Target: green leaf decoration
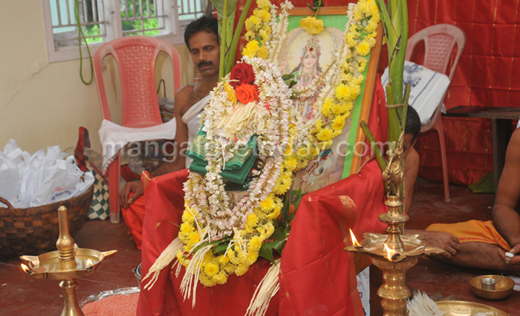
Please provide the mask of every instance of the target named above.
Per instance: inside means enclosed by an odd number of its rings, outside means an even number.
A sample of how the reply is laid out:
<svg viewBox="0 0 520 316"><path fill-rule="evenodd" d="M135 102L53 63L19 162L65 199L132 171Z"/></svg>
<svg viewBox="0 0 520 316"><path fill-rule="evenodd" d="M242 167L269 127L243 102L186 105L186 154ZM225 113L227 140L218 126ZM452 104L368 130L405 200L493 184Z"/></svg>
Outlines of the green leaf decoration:
<svg viewBox="0 0 520 316"><path fill-rule="evenodd" d="M215 257L221 254L224 254L227 249L227 248L229 244L229 240L226 241L219 244L215 247L213 252Z"/></svg>
<svg viewBox="0 0 520 316"><path fill-rule="evenodd" d="M280 241L276 241L264 243L261 248L259 252L259 256L262 257L271 262L274 262L274 258L273 251L274 249L280 256L282 252L286 242L286 240L282 240Z"/></svg>
<svg viewBox="0 0 520 316"><path fill-rule="evenodd" d="M238 1L236 0L230 0L224 1L220 0L211 0L212 5L216 8L219 15L223 17L227 17L234 16L235 11L237 7ZM227 3L227 9L225 12L224 10Z"/></svg>
<svg viewBox="0 0 520 316"><path fill-rule="evenodd" d="M211 245L218 245L222 243L224 243L227 245L231 239L231 237L229 236L221 239L215 240L211 242L204 243L196 247L193 252L195 253L196 252L200 249L206 246Z"/></svg>
<svg viewBox="0 0 520 316"><path fill-rule="evenodd" d="M269 238L270 241L263 244L259 252L259 256L264 258L271 262L274 262L274 257L273 250L277 252L279 256L281 255L287 239L289 232L282 227L278 227Z"/></svg>

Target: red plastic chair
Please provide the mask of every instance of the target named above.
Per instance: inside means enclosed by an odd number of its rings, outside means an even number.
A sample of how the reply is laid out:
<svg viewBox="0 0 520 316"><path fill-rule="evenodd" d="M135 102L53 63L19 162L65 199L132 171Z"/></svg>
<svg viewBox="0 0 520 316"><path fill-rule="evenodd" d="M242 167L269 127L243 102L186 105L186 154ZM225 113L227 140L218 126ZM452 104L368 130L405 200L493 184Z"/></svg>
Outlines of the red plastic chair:
<svg viewBox="0 0 520 316"><path fill-rule="evenodd" d="M94 70L104 119L112 121L102 73L102 62L105 57L112 55L118 68L121 82L122 108L122 127L141 128L162 124L162 120L157 96L155 63L159 53L164 52L172 62L173 68L174 92L181 87L181 67L179 54L175 47L162 40L144 36L131 36L117 39L105 43L96 50L93 59ZM110 218L112 223L120 223L119 195L120 163L120 152L107 169L109 182Z"/></svg>
<svg viewBox="0 0 520 316"><path fill-rule="evenodd" d="M464 32L459 28L450 24L438 24L424 29L413 35L408 41L405 60L410 60L415 47L419 42L424 41L425 51L423 66L434 71L448 75L451 82L463 50L465 45L466 38ZM440 110L449 87L448 87L430 120L427 124L421 126L421 134L432 129L436 131L439 139L441 154L441 158L444 188L445 202L450 202L449 191L449 183L444 136L442 117L440 114ZM452 66L449 73L447 72L455 47L457 47L457 54L452 62Z"/></svg>

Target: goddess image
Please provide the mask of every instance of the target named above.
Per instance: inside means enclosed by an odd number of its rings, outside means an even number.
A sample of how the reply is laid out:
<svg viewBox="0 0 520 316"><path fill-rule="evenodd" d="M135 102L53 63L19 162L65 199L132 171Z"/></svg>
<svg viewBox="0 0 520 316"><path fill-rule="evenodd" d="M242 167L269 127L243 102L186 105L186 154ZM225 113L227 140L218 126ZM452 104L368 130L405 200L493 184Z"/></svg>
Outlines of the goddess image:
<svg viewBox="0 0 520 316"><path fill-rule="evenodd" d="M318 86L314 87L316 85L321 85L320 80L322 74L322 70L320 66L321 46L320 48L319 39L315 36L311 36L303 48L301 53L300 62L296 68L290 73L295 75L295 79L297 83L293 86L293 90L300 92L304 92L310 90L311 95L306 97L297 97L294 103L295 107L302 116L309 119L313 117L312 111L314 102L319 91L320 90Z"/></svg>

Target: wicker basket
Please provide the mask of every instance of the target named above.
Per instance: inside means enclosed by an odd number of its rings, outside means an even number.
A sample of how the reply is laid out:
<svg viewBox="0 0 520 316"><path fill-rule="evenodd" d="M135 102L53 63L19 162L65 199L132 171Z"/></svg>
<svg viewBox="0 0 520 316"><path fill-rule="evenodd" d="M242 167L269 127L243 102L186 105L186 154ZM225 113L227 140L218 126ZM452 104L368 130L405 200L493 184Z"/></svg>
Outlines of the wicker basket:
<svg viewBox="0 0 520 316"><path fill-rule="evenodd" d="M86 217L92 201L94 189L94 184L87 191L80 195L67 200L61 201L46 205L21 209L15 208L6 200L0 197L0 201L8 206L8 208L0 208L0 257L10 257L24 255L38 255L56 249L56 242L59 236L59 229L58 208L62 205L66 206L68 210L69 227L72 237L81 228Z"/></svg>

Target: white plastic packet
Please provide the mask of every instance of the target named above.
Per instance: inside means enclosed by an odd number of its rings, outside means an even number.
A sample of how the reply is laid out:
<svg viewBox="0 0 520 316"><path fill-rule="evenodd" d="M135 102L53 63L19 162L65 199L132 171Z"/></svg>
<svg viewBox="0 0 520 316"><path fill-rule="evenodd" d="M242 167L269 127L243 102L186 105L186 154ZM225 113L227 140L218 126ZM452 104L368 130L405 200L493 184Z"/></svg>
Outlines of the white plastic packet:
<svg viewBox="0 0 520 316"><path fill-rule="evenodd" d="M6 155L0 151L0 196L11 202L16 200L17 197L20 190L21 182L18 166ZM1 208L6 206L0 202L0 203Z"/></svg>
<svg viewBox="0 0 520 316"><path fill-rule="evenodd" d="M24 208L49 204L55 202L65 200L83 194L94 182L94 177L91 172L83 173L76 164L73 156L69 156L61 151L59 146L51 146L47 148L47 152L40 150L36 152L32 156L18 148L14 140L10 140L4 148L4 152L0 152L0 196L5 198L16 208ZM0 203L0 207L6 206Z"/></svg>

